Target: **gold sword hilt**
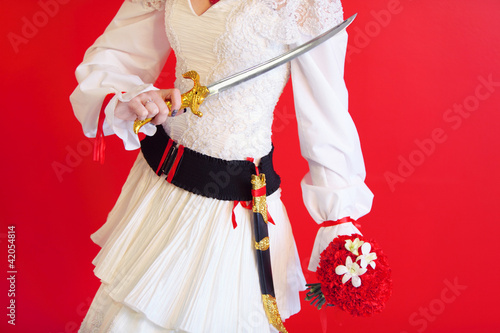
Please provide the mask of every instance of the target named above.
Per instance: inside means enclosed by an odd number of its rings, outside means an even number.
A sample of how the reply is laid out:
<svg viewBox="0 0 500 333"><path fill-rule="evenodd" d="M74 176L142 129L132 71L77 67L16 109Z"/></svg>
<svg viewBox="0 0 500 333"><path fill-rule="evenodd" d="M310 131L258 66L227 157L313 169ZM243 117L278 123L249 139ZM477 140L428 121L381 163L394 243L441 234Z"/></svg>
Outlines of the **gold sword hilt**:
<svg viewBox="0 0 500 333"><path fill-rule="evenodd" d="M193 114L199 117L203 117L203 113L199 111L199 107L203 102L205 98L209 95L209 91L207 87L200 85L199 81L200 77L196 71L189 71L181 75L185 78L188 78L192 80L194 84L192 89L185 93L181 94L181 104L180 108L190 108ZM148 118L144 120L136 120L133 125L134 134L138 134L141 127L152 120L152 118ZM170 101L165 101L166 104L170 111L172 106Z"/></svg>

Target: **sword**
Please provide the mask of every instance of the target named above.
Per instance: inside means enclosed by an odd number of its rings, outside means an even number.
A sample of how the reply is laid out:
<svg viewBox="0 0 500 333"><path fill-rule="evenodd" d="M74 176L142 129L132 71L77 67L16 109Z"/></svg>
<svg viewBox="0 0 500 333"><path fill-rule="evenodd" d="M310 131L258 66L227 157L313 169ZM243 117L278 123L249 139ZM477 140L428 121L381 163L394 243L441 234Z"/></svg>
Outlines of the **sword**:
<svg viewBox="0 0 500 333"><path fill-rule="evenodd" d="M311 40L285 53L267 61L215 82L207 86L200 85L199 80L199 74L195 71L190 71L183 74L183 77L193 80L194 84L193 88L187 92L181 95L181 108L190 108L193 113L200 117L204 114L198 110L206 97L216 94L232 87L269 71L283 64L288 62L305 53L334 36L344 29L348 27L358 14L355 14L336 26ZM136 135L142 126L152 120L152 117L144 120L135 120L133 128ZM171 111L171 101L166 101L167 106Z"/></svg>

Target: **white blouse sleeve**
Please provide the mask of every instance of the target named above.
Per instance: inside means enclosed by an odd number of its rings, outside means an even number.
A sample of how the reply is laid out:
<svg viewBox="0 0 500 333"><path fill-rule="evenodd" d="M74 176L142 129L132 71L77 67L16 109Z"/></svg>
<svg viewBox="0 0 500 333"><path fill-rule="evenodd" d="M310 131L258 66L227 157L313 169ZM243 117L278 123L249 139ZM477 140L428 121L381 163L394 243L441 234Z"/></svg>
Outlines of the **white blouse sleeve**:
<svg viewBox="0 0 500 333"><path fill-rule="evenodd" d="M81 122L85 135L89 137L96 137L98 120L103 101L107 94L115 94L105 108L106 120L103 126L104 135L117 134L123 141L127 150L136 149L140 147L139 139L132 129L133 122L114 118L114 111L118 100L125 102L129 101L140 93L157 89L152 85L160 73L170 50L170 45L165 34L164 13L161 9L134 1L126 0L110 24L105 31L86 52L83 61L76 69L76 76L79 84L70 97L76 118ZM154 125L148 124L140 130L149 135L153 135L157 129Z"/></svg>
<svg viewBox="0 0 500 333"><path fill-rule="evenodd" d="M325 221L334 221L347 217L356 220L370 211L373 195L364 183L365 175L364 163L357 131L348 111L348 96L343 77L344 73L344 63L347 44L347 33L343 31L318 47L292 61L291 67L293 88L301 151L302 155L308 162L309 170L301 182L304 203L313 219L319 224ZM336 236L360 232L351 222L335 226L321 228L318 233L308 269L315 271L319 261L319 255ZM304 42L311 38L305 37L299 43Z"/></svg>

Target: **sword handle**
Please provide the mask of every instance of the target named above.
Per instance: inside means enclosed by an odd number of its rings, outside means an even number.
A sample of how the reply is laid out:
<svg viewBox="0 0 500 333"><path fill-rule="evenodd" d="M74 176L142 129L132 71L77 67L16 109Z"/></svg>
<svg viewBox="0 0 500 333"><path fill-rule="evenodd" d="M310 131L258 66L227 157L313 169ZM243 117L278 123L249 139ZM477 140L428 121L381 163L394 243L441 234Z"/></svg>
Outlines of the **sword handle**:
<svg viewBox="0 0 500 333"><path fill-rule="evenodd" d="M209 91L207 87L200 85L199 80L200 79L199 74L195 71L189 71L183 74L184 79L185 78L191 79L194 84L192 89L185 93L181 95L181 108L190 108L193 114L199 117L203 117L203 113L199 111L199 107L203 102L205 98L209 95ZM144 120L136 120L133 125L134 134L138 134L141 127L152 120L152 118L148 118ZM170 101L165 101L166 104L170 111L172 106Z"/></svg>

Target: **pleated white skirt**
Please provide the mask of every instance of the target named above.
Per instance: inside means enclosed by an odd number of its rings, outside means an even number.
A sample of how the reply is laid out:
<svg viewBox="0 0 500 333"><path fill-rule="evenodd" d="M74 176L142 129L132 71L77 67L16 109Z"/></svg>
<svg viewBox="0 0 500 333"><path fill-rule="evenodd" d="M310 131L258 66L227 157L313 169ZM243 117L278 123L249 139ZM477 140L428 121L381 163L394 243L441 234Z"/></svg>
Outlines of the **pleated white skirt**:
<svg viewBox="0 0 500 333"><path fill-rule="evenodd" d="M268 323L262 304L253 237L252 212L239 205L234 209L238 227L233 229L231 221L233 202L202 197L176 187L155 174L139 154L117 202L104 225L90 238L103 248L94 260L95 274L102 283L78 332L156 333L177 332L203 333L276 332ZM275 290L279 309L283 320L300 310L299 291L305 289L305 282L287 214L278 191L267 198L269 211L276 225L269 224L270 249Z"/></svg>

